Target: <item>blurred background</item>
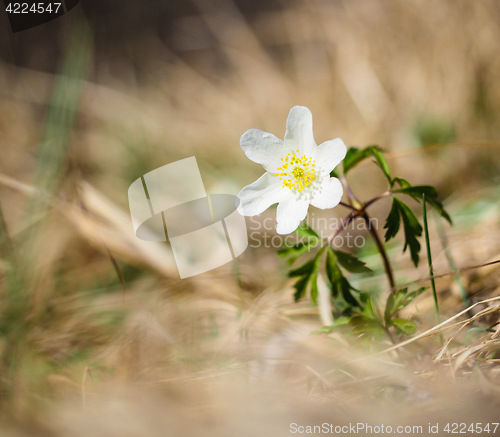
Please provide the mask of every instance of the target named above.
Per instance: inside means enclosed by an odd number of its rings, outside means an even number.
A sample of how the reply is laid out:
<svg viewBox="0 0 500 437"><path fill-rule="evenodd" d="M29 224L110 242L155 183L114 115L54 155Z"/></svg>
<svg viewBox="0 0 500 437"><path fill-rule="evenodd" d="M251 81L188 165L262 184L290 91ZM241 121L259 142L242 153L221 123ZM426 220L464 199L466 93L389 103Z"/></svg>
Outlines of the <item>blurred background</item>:
<svg viewBox="0 0 500 437"><path fill-rule="evenodd" d="M385 149L393 172L415 184L435 184L455 223L441 230L430 224L437 273L500 259L499 241L500 51L500 3L495 0L456 1L452 0L185 0L82 0L70 13L43 25L12 34L6 13L0 12L0 271L0 414L6 435L123 435L179 435L212 432L216 435L255 435L255 420L264 435L289 435L289 422L334 420L437 421L467 411L474 422L498 404L500 390L497 360L480 356L456 366L451 358L435 360L440 340L433 336L398 356L367 359L344 339L308 335L322 326L316 307L305 301L295 305L285 267L272 247L249 248L237 261L191 279L180 279L168 244L143 242L135 238L128 209L127 189L134 180L159 166L195 155L208 193L236 193L264 173L261 167L247 159L238 144L246 129L258 128L283 138L289 108L302 104L312 110L316 143L339 137L349 146L379 145ZM493 266L438 280L444 318L454 316L465 308L464 292L472 304L498 295L498 270ZM367 162L351 172L349 182L361 199L368 199L386 190L384 177ZM425 256L415 272L399 241L389 248L399 284L426 276ZM359 254L376 272L365 285L382 292L387 288L379 258L369 243ZM431 294L425 294L410 311L422 332L435 324ZM390 204L382 201L372 209L381 230ZM499 319L494 311L475 334L480 336ZM498 340L474 337L491 352ZM325 214L339 218L347 212L340 207ZM276 217L273 208L258 218Z"/></svg>

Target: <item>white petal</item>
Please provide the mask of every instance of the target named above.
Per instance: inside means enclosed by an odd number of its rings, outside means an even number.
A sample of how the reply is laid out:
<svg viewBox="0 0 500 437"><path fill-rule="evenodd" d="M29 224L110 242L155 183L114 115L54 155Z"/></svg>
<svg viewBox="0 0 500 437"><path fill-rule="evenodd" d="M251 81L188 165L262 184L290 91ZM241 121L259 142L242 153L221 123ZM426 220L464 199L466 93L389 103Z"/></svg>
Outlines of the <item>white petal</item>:
<svg viewBox="0 0 500 437"><path fill-rule="evenodd" d="M240 143L242 149L250 160L260 164L268 171L274 174L277 168L282 166L281 158L283 158L291 151L290 148L285 145L284 142L275 136L257 129L251 129L243 134L241 138Z"/></svg>
<svg viewBox="0 0 500 437"><path fill-rule="evenodd" d="M341 183L337 178L333 178L325 177L321 181L315 188L313 193L313 197L310 204L320 209L328 209L337 206L341 199L343 194L343 188Z"/></svg>
<svg viewBox="0 0 500 437"><path fill-rule="evenodd" d="M277 233L282 234L288 234L294 231L299 225L302 220L306 217L309 205L308 201L297 197L295 192L289 191L279 203L277 209Z"/></svg>
<svg viewBox="0 0 500 437"><path fill-rule="evenodd" d="M322 143L315 151L316 168L323 174L329 174L344 158L346 154L347 149L343 141L339 138L333 140Z"/></svg>
<svg viewBox="0 0 500 437"><path fill-rule="evenodd" d="M248 216L253 216L261 213L271 206L273 204L280 202L286 192L282 185L282 181L280 181L278 177L273 176L269 173L266 173L252 184L243 188L237 196L240 202L238 207L238 211L241 215Z"/></svg>
<svg viewBox="0 0 500 437"><path fill-rule="evenodd" d="M317 146L314 139L313 132L313 124L311 111L307 107L295 106L290 111L287 121L286 131L284 141L289 146L295 151L299 149L300 155L304 154L309 157L313 154Z"/></svg>

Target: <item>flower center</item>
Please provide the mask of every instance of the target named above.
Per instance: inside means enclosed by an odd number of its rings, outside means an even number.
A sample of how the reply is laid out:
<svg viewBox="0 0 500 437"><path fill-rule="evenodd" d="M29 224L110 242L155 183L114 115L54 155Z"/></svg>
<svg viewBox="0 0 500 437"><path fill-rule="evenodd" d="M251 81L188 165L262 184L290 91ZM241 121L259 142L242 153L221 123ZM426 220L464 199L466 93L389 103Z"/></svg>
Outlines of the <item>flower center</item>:
<svg viewBox="0 0 500 437"><path fill-rule="evenodd" d="M285 158L281 158L283 165L276 170L280 171L274 174L279 177L283 182L283 187L296 190L300 192L306 187L310 185L315 176L315 161L305 156L298 156L299 150L297 149L296 153L289 153Z"/></svg>
<svg viewBox="0 0 500 437"><path fill-rule="evenodd" d="M292 170L292 175L297 179L299 179L303 177L305 173L304 169L298 166Z"/></svg>

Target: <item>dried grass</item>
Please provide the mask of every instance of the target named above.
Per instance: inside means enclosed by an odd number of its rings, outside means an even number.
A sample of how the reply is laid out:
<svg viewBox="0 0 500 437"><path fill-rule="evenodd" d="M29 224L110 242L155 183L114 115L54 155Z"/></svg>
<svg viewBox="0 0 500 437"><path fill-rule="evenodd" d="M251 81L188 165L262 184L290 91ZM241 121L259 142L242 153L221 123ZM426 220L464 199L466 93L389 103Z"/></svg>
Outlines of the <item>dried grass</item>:
<svg viewBox="0 0 500 437"><path fill-rule="evenodd" d="M499 278L497 265L459 272L473 305L465 310L452 274L436 281L445 323L435 327L432 297L424 293L405 314L418 321L419 335L397 345L381 344L371 350L361 349L339 334L312 337L311 332L321 327L320 309L305 302L293 304L292 289L273 250L249 249L237 262L191 279L179 280L171 251L166 245L136 239L128 217L126 192L131 181L160 164L196 154L208 192L234 192L261 172L245 159L238 146L239 136L254 126L282 136L286 114L295 103L312 108L317 141L339 136L354 145L378 143L391 151L389 158L395 172L417 183L436 184L445 195L456 226L447 230L448 247L458 268L499 260L499 193L491 167L499 164L494 151L500 144L498 125L500 28L496 1L483 0L458 4L453 1L301 1L247 18L228 0L218 5L198 0L198 15L177 20L178 29L204 25L216 42L208 48L193 50L181 32L173 49L151 31L146 40L129 41L131 60L116 60L129 69L117 78L106 74L106 62L96 62L94 78L84 84L77 123L57 193L54 197L33 184L41 122L39 112L58 76L0 63L0 202L14 249L22 248L27 235L40 228L36 263L22 266L29 274L28 306L16 325L28 327L15 344L0 339L0 355L15 349L15 365L0 366L0 386L12 390L1 394L5 436L42 435L72 436L157 435L289 435L289 423L313 424L350 422L408 424L494 421L499 399L498 347L498 324L489 331L469 331L469 327L490 328L498 321ZM456 125L456 137L447 144L419 149L415 126L425 118ZM415 272L398 246L389 250L400 283L426 279L425 263ZM376 195L383 183L367 165L352 171L353 189ZM16 268L15 259L2 247L0 267L0 309L6 308L8 279ZM452 270L431 220L435 275ZM145 42L149 50L142 58L149 76L139 84L125 79ZM39 215L25 217L28 199L47 196L51 204ZM377 257L366 257L377 273L365 283L382 291L386 287ZM436 333L444 331L446 344L440 349ZM383 203L372 211L383 222ZM124 297L118 273L125 277ZM154 53L168 53L168 63ZM215 68L223 58L226 69Z"/></svg>

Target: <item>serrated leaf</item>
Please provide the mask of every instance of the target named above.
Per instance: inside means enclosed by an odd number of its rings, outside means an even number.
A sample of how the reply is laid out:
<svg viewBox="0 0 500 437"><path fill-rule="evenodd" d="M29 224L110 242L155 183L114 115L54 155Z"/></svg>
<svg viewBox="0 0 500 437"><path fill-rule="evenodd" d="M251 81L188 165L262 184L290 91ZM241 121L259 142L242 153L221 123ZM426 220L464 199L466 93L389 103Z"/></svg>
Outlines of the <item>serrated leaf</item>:
<svg viewBox="0 0 500 437"><path fill-rule="evenodd" d="M380 167L384 173L384 174L388 180L389 183L392 187L392 178L388 162L387 161L380 148L376 146L369 146L370 153L371 153L376 160L376 162Z"/></svg>
<svg viewBox="0 0 500 437"><path fill-rule="evenodd" d="M311 275L310 282L311 286L310 287L310 294L312 302L316 305L317 305L318 290L317 277L317 271Z"/></svg>
<svg viewBox="0 0 500 437"><path fill-rule="evenodd" d="M395 301L396 298L394 293L391 293L388 297L386 303L386 305L384 314L384 318L386 325L389 325L391 317L395 313L394 309Z"/></svg>
<svg viewBox="0 0 500 437"><path fill-rule="evenodd" d="M398 203L393 199L392 207L386 220L384 227L387 230L385 234L385 242L389 241L390 239L395 237L399 231L400 225L400 213Z"/></svg>
<svg viewBox="0 0 500 437"><path fill-rule="evenodd" d="M415 298L429 288L427 287L422 287L418 289L409 293L408 292L408 288L404 288L399 290L395 293L391 293L388 297L386 304L384 315L385 322L389 327L390 323L390 319L409 304L415 300Z"/></svg>
<svg viewBox="0 0 500 437"><path fill-rule="evenodd" d="M315 259L315 262L313 271L310 276L311 290L311 298L314 304L317 305L318 287L317 282L317 278L321 263L323 251L325 250L326 246L323 246L319 251Z"/></svg>
<svg viewBox="0 0 500 437"><path fill-rule="evenodd" d="M303 242L299 242L295 244L284 245L286 246L279 249L278 248L277 255L281 257L286 257L293 253L294 252L299 251L305 248L306 249L308 248L308 244Z"/></svg>
<svg viewBox="0 0 500 437"><path fill-rule="evenodd" d="M352 294L350 290L354 290L348 281L343 275L337 264L337 259L335 251L330 247L328 246L326 264L326 268L327 276L331 284L332 295L334 298L340 296L352 306L359 306L359 303Z"/></svg>
<svg viewBox="0 0 500 437"><path fill-rule="evenodd" d="M397 328L397 332L399 336L402 333L406 333L404 334L410 335L414 334L417 330L417 327L415 323L416 322L406 319L401 318L391 319L391 324Z"/></svg>
<svg viewBox="0 0 500 437"><path fill-rule="evenodd" d="M421 199L423 194L425 194L427 200L430 198L434 198L438 196L437 190L433 186L425 185L420 185L418 186L411 186L398 189L394 190L394 193L400 193L409 195Z"/></svg>
<svg viewBox="0 0 500 437"><path fill-rule="evenodd" d="M384 328L376 321L363 315L356 315L351 318L350 324L353 328L352 333L356 335L360 335L380 341L384 338L385 334Z"/></svg>
<svg viewBox="0 0 500 437"><path fill-rule="evenodd" d="M408 288L404 288L399 290L395 293L391 293L388 297L386 304L384 315L384 318L387 326L391 325L390 324L390 320L394 314L398 313L401 309L407 306L403 304L405 298L408 290Z"/></svg>
<svg viewBox="0 0 500 437"><path fill-rule="evenodd" d="M310 260L301 266L293 270L291 270L288 274L289 277L296 277L306 275L311 273L314 268L315 260L316 258Z"/></svg>
<svg viewBox="0 0 500 437"><path fill-rule="evenodd" d="M330 247L328 247L327 252L326 268L327 276L331 283L333 284L340 280L342 276L341 272L337 265L333 249Z"/></svg>
<svg viewBox="0 0 500 437"><path fill-rule="evenodd" d="M311 298L314 304L317 304L318 289L317 284L317 276L321 264L322 254L326 247L324 245L318 252L313 259L309 261L300 267L289 272L288 277L301 277L294 285L295 291L294 295L295 302L301 299L306 293L309 283L311 287Z"/></svg>
<svg viewBox="0 0 500 437"><path fill-rule="evenodd" d="M378 318L373 308L372 303L370 299L369 298L366 302L365 308L363 309L363 313L366 317L370 319L378 322Z"/></svg>
<svg viewBox="0 0 500 437"><path fill-rule="evenodd" d="M359 303L352 293L354 289L350 284L346 278L342 276L341 280L340 281L340 290L345 301L349 303L352 307L356 307L359 306Z"/></svg>
<svg viewBox="0 0 500 437"><path fill-rule="evenodd" d="M338 262L340 265L350 272L355 273L361 273L372 272L372 270L366 267L366 263L363 262L354 256L348 253L341 251L334 251Z"/></svg>
<svg viewBox="0 0 500 437"><path fill-rule="evenodd" d="M277 251L277 255L282 258L288 258L286 262L288 266L292 265L296 259L306 252L311 248L311 245L303 242L298 243L284 248L282 248Z"/></svg>
<svg viewBox="0 0 500 437"><path fill-rule="evenodd" d="M309 275L307 275L300 278L294 285L295 290L296 288L296 292L294 294L294 301L297 302L305 295L308 283L310 278Z"/></svg>
<svg viewBox="0 0 500 437"><path fill-rule="evenodd" d="M451 224L452 224L452 220L450 216L446 211L443 206L442 203L434 199L427 199L427 195L426 197L426 202L430 205L445 219Z"/></svg>
<svg viewBox="0 0 500 437"><path fill-rule="evenodd" d="M417 238L422 235L422 227L414 214L408 206L396 196L392 197L398 204L399 211L401 215L403 222L405 237L405 244L403 250L404 253L408 247L409 248L411 257L414 264L417 268L419 260L419 252L421 248L420 244Z"/></svg>
<svg viewBox="0 0 500 437"><path fill-rule="evenodd" d="M416 200L421 200L425 193L426 202L430 205L444 218L451 224L452 224L451 218L444 208L441 202L436 199L438 196L437 190L432 186L424 185L419 186L415 186L403 187L394 191L394 193L406 194L410 196Z"/></svg>
<svg viewBox="0 0 500 437"><path fill-rule="evenodd" d="M296 244L285 244L285 247L280 248L277 252L278 257L288 258L286 262L289 266L293 264L295 260L305 253L316 247L320 244L321 240L317 233L304 222L293 232L301 239Z"/></svg>
<svg viewBox="0 0 500 437"><path fill-rule="evenodd" d="M429 288L430 287L422 287L420 288L407 294L406 300L403 302L405 306L412 302L413 300Z"/></svg>

